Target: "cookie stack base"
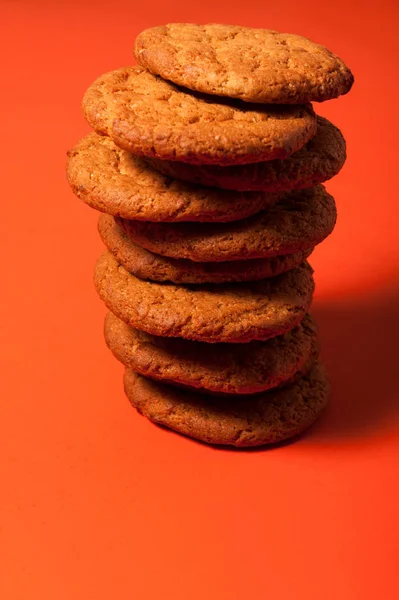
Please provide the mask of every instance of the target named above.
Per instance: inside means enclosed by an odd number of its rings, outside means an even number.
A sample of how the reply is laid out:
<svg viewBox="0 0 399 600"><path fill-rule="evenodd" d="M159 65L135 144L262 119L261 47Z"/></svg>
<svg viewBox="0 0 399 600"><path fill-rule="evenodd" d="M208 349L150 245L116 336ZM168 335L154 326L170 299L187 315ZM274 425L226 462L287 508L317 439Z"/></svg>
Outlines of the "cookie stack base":
<svg viewBox="0 0 399 600"><path fill-rule="evenodd" d="M315 422L327 404L329 397L329 383L323 365L317 360L309 373L291 385L255 395L230 398L223 396L209 396L190 390L182 390L144 377L129 369L125 370L124 385L126 394L132 405L143 415L155 423L162 425L188 436L210 444L240 447L251 447L278 443L301 434Z"/></svg>

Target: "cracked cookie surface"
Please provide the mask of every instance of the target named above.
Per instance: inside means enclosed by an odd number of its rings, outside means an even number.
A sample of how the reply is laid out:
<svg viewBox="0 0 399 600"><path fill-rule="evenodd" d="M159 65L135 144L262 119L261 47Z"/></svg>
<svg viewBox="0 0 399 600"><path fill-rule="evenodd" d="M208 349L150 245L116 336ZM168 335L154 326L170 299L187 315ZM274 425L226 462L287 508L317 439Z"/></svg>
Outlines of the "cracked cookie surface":
<svg viewBox="0 0 399 600"><path fill-rule="evenodd" d="M170 282L182 284L222 283L229 282L254 281L278 275L300 265L311 253L314 248L293 254L260 259L254 259L235 261L201 263L185 259L176 259L156 254L134 244L111 215L103 214L99 217L98 228L102 240L119 264L125 267L127 271L140 278L161 282Z"/></svg>
<svg viewBox="0 0 399 600"><path fill-rule="evenodd" d="M127 67L102 75L87 90L83 100L83 111L88 122L98 134L107 135L120 147L136 155L154 157L166 160L175 160L197 164L219 164L230 165L256 162L286 157L298 150L317 132L316 117L310 104L286 106L251 105L243 102L189 93L139 67Z"/></svg>
<svg viewBox="0 0 399 600"><path fill-rule="evenodd" d="M274 278L253 282L226 284L205 284L200 286L180 285L144 281L132 275L119 265L111 254L107 252L100 257L95 268L94 283L100 297L109 309L124 322L136 328L158 336L176 337L213 343L217 342L244 343L253 340L265 340L289 331L303 319L310 306L314 289L313 271L309 264L305 262L299 267Z"/></svg>
<svg viewBox="0 0 399 600"><path fill-rule="evenodd" d="M321 185L303 190L287 192L279 202L260 213L243 220L230 223L154 223L138 221L132 221L116 218L117 222L133 242L153 252L174 258L183 258L200 262L212 262L271 257L290 254L310 249L325 239L333 230L336 220L336 208L334 200Z"/></svg>
<svg viewBox="0 0 399 600"><path fill-rule="evenodd" d="M354 79L352 73L340 58L324 47L298 35L263 29L217 24L202 25L182 23L173 23L144 30L136 39L134 53L138 62L152 72L179 85L204 93L239 98L244 101L264 103L295 104L332 99L350 91Z"/></svg>
<svg viewBox="0 0 399 600"><path fill-rule="evenodd" d="M129 219L170 222L187 221L215 221L226 222L239 219L251 215L276 202L280 198L277 193L227 191L185 183L171 178L153 169L141 158L119 148L108 138L92 133L81 140L68 154L67 176L74 193L88 205L99 211Z"/></svg>
<svg viewBox="0 0 399 600"><path fill-rule="evenodd" d="M178 179L190 182L224 189L245 191L252 190L261 190L271 192L307 188L331 179L340 171L346 160L346 143L341 131L325 118L317 116L317 133L305 146L284 160L277 159L269 161L249 164L223 167L216 165L195 165L174 161L163 161L152 158L147 159L150 165L162 173Z"/></svg>
<svg viewBox="0 0 399 600"><path fill-rule="evenodd" d="M127 368L125 372L124 385L126 394L131 403L139 412L152 421L186 435L211 444L232 445L238 447L248 447L277 443L300 434L313 424L328 403L330 388L324 366L317 360L309 373L291 385L254 395L231 398L210 396L189 390L182 390L144 377Z"/></svg>
<svg viewBox="0 0 399 600"><path fill-rule="evenodd" d="M306 315L302 322L285 335L275 337L265 342L253 341L246 344L209 344L181 339L154 336L128 326L111 312L106 315L104 330L107 345L117 359L126 366L141 374L151 378L215 392L233 394L252 394L276 387L288 381L299 371L304 368L309 359L316 356L318 351L317 332L316 324L310 315Z"/></svg>

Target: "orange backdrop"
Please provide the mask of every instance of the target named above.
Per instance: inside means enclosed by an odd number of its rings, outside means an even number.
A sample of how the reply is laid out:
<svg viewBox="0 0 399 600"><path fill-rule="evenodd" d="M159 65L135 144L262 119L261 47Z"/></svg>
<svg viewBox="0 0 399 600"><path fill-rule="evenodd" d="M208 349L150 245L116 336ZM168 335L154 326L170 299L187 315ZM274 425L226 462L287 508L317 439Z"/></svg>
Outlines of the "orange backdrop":
<svg viewBox="0 0 399 600"><path fill-rule="evenodd" d="M1 0L1 61L1 245L1 361L2 375L0 431L0 597L4 600L215 599L339 600L397 599L399 548L398 495L399 486L398 275L399 269L397 192L398 94L397 9L393 0L367 1L238 2L207 0L195 2L141 2L114 0ZM72 196L64 176L66 150L88 131L79 108L84 89L101 73L130 63L134 36L145 27L173 21L226 22L301 33L337 51L353 70L357 81L350 95L315 108L341 127L347 138L349 159L343 171L327 188L336 195L340 218L335 232L313 255L317 284L315 311L320 323L324 355L332 377L334 393L331 407L318 425L298 443L278 449L247 452L217 450L152 426L131 409L122 391L122 368L106 349L101 332L105 310L92 288L92 265L103 247L96 232L96 214Z"/></svg>

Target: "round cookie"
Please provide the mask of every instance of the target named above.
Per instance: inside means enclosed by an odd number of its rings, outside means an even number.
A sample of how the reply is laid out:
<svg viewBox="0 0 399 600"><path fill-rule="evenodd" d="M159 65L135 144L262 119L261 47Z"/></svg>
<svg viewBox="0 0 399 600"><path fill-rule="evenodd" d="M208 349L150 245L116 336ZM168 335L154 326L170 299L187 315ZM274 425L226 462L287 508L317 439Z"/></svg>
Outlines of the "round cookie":
<svg viewBox="0 0 399 600"><path fill-rule="evenodd" d="M111 254L107 252L99 258L96 265L94 280L97 292L108 308L127 324L151 334L166 337L179 337L211 343L219 342L242 343L254 340L265 340L288 331L298 324L303 318L310 306L314 289L314 283L311 266L306 263L295 269L271 279L265 279L257 282L226 284L208 284L200 286L182 286L144 281L133 276L117 263Z"/></svg>
<svg viewBox="0 0 399 600"><path fill-rule="evenodd" d="M246 447L273 444L297 436L313 424L328 403L330 389L325 369L320 362L316 361L310 372L293 384L258 394L233 398L224 396L216 397L189 390L183 390L149 379L137 374L131 369L126 369L124 380L125 393L133 406L142 414L155 423L163 425L183 434L208 443Z"/></svg>
<svg viewBox="0 0 399 600"><path fill-rule="evenodd" d="M169 338L154 336L126 325L111 312L106 315L104 331L106 343L116 358L126 366L147 377L186 386L227 394L249 394L261 392L278 386L289 380L304 367L308 360L317 354L318 348L316 324L311 316L307 315L299 325L284 335L275 337L265 342L253 341L246 344L209 344L176 338Z"/></svg>
<svg viewBox="0 0 399 600"><path fill-rule="evenodd" d="M139 67L128 67L102 75L88 89L83 100L83 108L86 119L97 133L109 136L121 148L140 156L151 156L165 160L174 160L198 164L222 164L226 165L250 163L278 158L285 158L302 147L316 132L317 127L316 118L311 105L285 106L259 106L209 97L203 97L189 93Z"/></svg>
<svg viewBox="0 0 399 600"><path fill-rule="evenodd" d="M147 158L148 163L160 172L183 181L230 190L279 192L306 188L331 179L340 171L346 160L346 144L343 136L339 129L326 119L318 116L317 121L317 133L305 146L284 160L277 159L265 162L223 167L216 165L191 165L187 163L172 161L163 161L153 158Z"/></svg>
<svg viewBox="0 0 399 600"><path fill-rule="evenodd" d="M136 38L134 53L138 62L152 72L179 85L200 92L236 98L249 102L288 104L298 104L331 99L347 93L351 88L354 80L353 75L340 58L324 47L298 35L279 32L272 30L217 24L200 25L183 23L174 23L145 30Z"/></svg>
<svg viewBox="0 0 399 600"><path fill-rule="evenodd" d="M321 185L303 190L288 192L279 203L260 213L244 220L226 224L216 223L205 223L200 225L189 223L155 223L125 220L117 218L117 222L133 242L155 253L175 258L182 258L200 262L212 262L261 258L293 254L313 247L325 239L333 230L336 220L336 208L334 200Z"/></svg>
<svg viewBox="0 0 399 600"><path fill-rule="evenodd" d="M81 140L68 154L67 176L74 193L91 207L100 211L130 219L157 221L218 221L225 222L240 219L254 214L279 200L279 195L260 192L236 192L197 186L172 179L151 168L143 159L117 147L109 138L92 133Z"/></svg>
<svg viewBox="0 0 399 600"><path fill-rule="evenodd" d="M139 278L162 282L166 281L181 284L223 283L232 282L254 281L278 275L300 265L311 253L313 249L289 255L260 259L252 259L241 261L235 261L200 263L184 259L175 259L155 254L135 244L117 224L112 216L104 214L99 217L98 228L102 240L117 261L128 271Z"/></svg>

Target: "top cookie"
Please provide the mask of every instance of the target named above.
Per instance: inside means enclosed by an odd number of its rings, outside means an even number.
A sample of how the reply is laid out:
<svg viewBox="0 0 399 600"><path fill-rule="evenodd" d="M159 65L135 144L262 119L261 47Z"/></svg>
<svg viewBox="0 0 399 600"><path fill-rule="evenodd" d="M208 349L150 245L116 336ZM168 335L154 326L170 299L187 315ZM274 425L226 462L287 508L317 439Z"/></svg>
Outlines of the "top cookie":
<svg viewBox="0 0 399 600"><path fill-rule="evenodd" d="M236 101L190 94L139 67L128 67L103 75L90 86L83 99L83 108L86 119L98 134L109 136L120 147L136 155L154 157L166 160L174 160L196 164L218 164L227 165L251 163L279 158L285 158L301 148L317 131L316 117L311 106L270 106L250 105Z"/></svg>
<svg viewBox="0 0 399 600"><path fill-rule="evenodd" d="M298 104L331 99L347 93L351 88L354 80L353 75L340 58L324 47L298 35L282 33L272 30L215 24L203 25L176 23L144 30L137 38L134 51L137 61L152 72L179 85L204 93L241 99L248 102L283 104Z"/></svg>

